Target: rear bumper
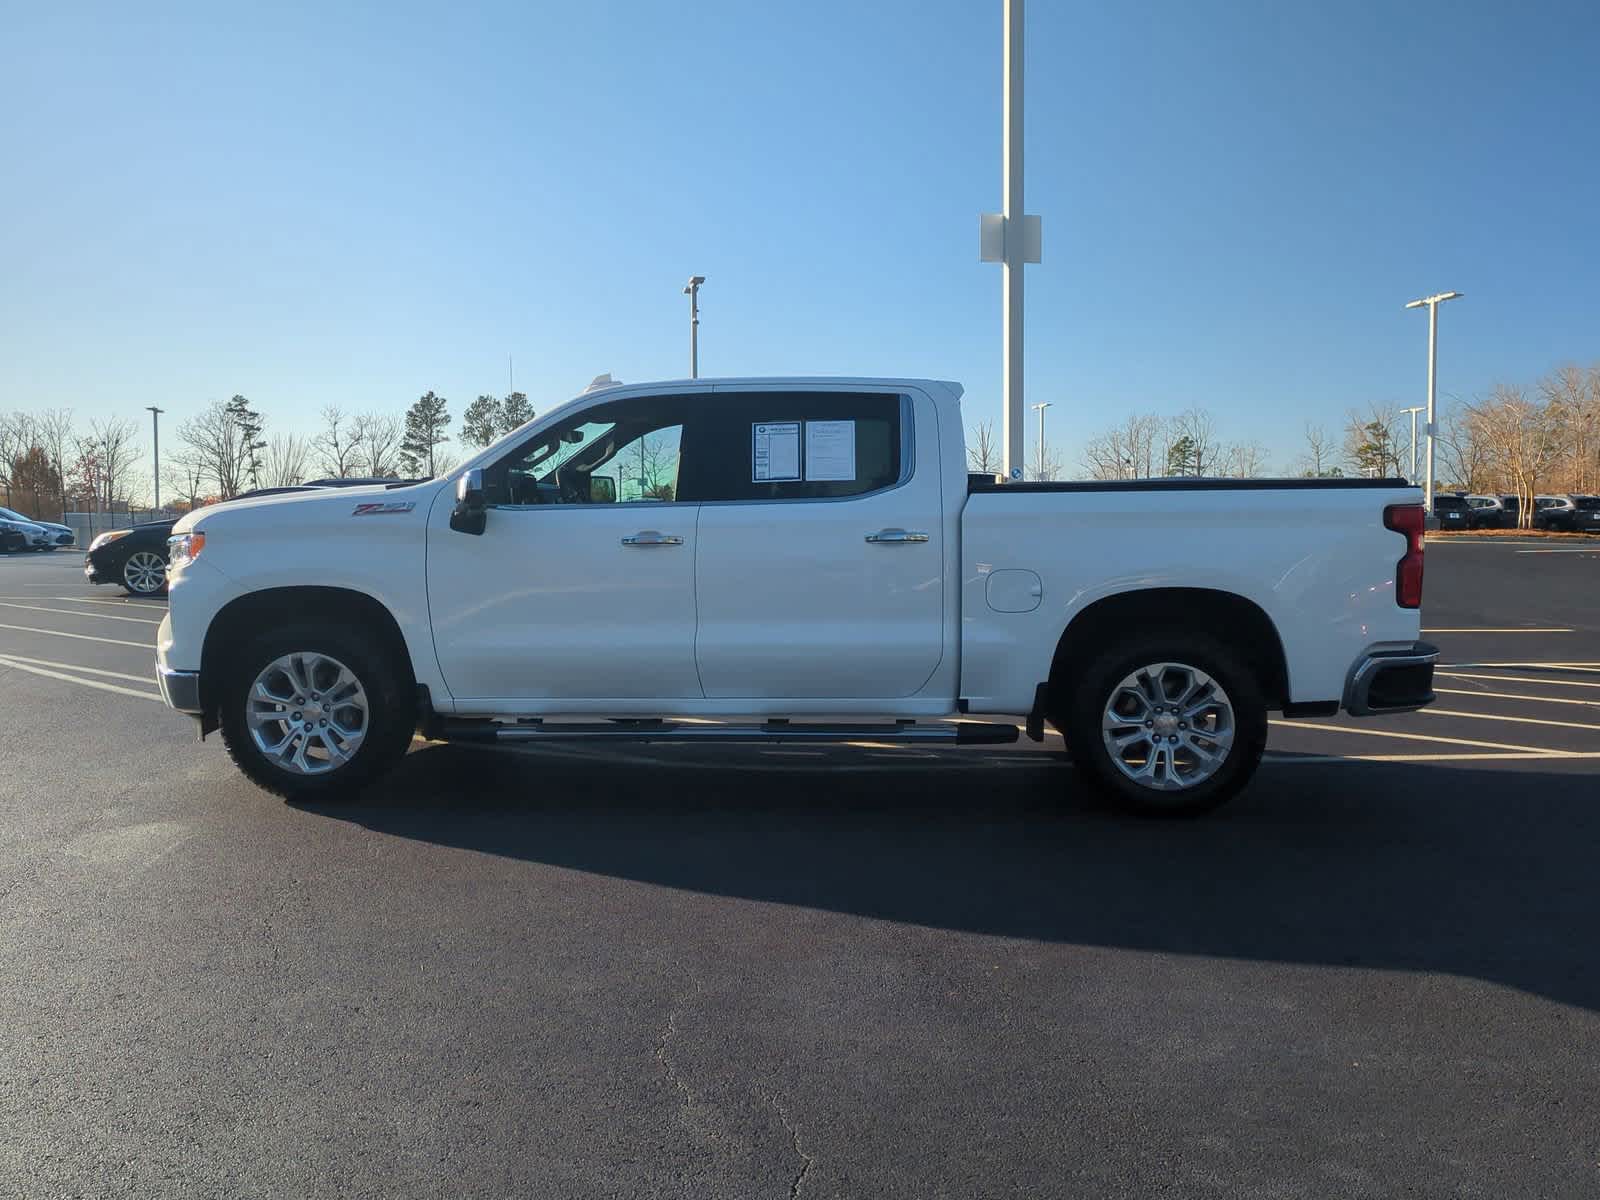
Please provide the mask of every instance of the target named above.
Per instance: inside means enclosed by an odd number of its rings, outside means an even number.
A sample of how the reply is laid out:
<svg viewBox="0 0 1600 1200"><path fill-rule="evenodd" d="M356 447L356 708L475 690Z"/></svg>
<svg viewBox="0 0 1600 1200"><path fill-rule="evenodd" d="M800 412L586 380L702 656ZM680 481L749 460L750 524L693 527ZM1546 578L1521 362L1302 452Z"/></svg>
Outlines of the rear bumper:
<svg viewBox="0 0 1600 1200"><path fill-rule="evenodd" d="M162 666L158 663L156 669L157 682L163 699L167 705L178 711L198 716L203 712L200 697L200 673L196 672L171 670Z"/></svg>
<svg viewBox="0 0 1600 1200"><path fill-rule="evenodd" d="M1411 647L1369 652L1353 665L1345 689L1343 707L1351 716L1366 716L1415 711L1436 699L1432 686L1434 669L1439 653L1437 647L1424 642L1416 642Z"/></svg>

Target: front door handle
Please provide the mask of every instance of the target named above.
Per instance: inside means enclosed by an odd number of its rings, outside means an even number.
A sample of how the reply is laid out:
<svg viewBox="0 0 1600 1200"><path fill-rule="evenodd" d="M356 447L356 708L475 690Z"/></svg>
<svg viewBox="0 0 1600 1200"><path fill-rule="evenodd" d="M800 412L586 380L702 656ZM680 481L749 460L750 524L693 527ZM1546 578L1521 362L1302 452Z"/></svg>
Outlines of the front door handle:
<svg viewBox="0 0 1600 1200"><path fill-rule="evenodd" d="M665 534L655 530L643 530L633 535L625 536L620 539L622 546L675 546L684 544L684 538L676 535Z"/></svg>
<svg viewBox="0 0 1600 1200"><path fill-rule="evenodd" d="M901 544L908 543L925 543L929 541L929 535L924 532L913 531L897 528L888 528L865 536L865 541L869 543Z"/></svg>

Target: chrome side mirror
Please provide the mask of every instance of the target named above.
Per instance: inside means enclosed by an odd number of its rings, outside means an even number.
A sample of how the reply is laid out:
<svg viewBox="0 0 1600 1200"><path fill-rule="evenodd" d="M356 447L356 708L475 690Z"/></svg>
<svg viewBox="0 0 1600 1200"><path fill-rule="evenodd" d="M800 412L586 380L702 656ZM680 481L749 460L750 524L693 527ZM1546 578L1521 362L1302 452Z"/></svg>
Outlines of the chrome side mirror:
<svg viewBox="0 0 1600 1200"><path fill-rule="evenodd" d="M485 532L487 513L484 495L483 474L481 469L473 469L464 473L457 481L456 502L450 518L450 526L453 530L473 535L481 535Z"/></svg>

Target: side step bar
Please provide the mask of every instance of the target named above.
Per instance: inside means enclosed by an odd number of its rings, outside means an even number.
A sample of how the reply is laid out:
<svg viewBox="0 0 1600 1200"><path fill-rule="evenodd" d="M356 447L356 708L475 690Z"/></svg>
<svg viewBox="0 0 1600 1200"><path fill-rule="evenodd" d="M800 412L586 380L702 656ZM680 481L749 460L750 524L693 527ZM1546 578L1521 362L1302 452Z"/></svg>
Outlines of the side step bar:
<svg viewBox="0 0 1600 1200"><path fill-rule="evenodd" d="M633 742L737 742L758 743L863 741L949 745L1010 744L1020 740L1016 725L965 721L926 726L903 720L892 724L847 724L793 723L781 720L745 725L728 725L708 721L640 720L621 719L595 722L551 721L530 718L507 723L493 720L436 718L427 730L427 736L447 741L520 743L601 740Z"/></svg>

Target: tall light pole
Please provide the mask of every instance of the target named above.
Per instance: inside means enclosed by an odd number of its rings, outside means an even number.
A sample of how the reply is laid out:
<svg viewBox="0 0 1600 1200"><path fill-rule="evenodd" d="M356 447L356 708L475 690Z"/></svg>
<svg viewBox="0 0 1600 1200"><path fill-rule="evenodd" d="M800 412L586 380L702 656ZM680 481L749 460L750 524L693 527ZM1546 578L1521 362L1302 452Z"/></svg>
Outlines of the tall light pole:
<svg viewBox="0 0 1600 1200"><path fill-rule="evenodd" d="M706 280L704 276L694 275L682 291L690 297L690 352L691 366L690 379L698 379L698 360L697 335L699 322L697 297L699 288Z"/></svg>
<svg viewBox="0 0 1600 1200"><path fill-rule="evenodd" d="M1417 476L1417 413L1426 411L1425 406L1415 406L1398 410L1401 414L1410 414L1410 468L1407 478L1410 483L1415 484Z"/></svg>
<svg viewBox="0 0 1600 1200"><path fill-rule="evenodd" d="M1425 306L1429 309L1429 337L1425 471L1424 497L1426 514L1431 518L1434 513L1434 483L1435 441L1437 433L1436 410L1436 357L1438 310L1439 303L1462 297L1462 293L1452 291L1436 294L1409 302L1405 307L1409 309Z"/></svg>
<svg viewBox="0 0 1600 1200"><path fill-rule="evenodd" d="M1024 0L1003 0L1003 211L980 216L980 260L1002 263L1003 389L1003 464L1007 482L1022 479L1024 423L1023 352L1024 313L1023 265L1041 262L1041 218L1024 214L1024 138L1023 134Z"/></svg>
<svg viewBox="0 0 1600 1200"><path fill-rule="evenodd" d="M165 411L153 405L145 407L152 413L153 429L153 442L154 476L153 490L154 510L158 512L160 508L159 497L159 416Z"/></svg>
<svg viewBox="0 0 1600 1200"><path fill-rule="evenodd" d="M1045 434L1045 410L1051 406L1051 402L1041 402L1031 406L1039 415L1039 442L1037 468L1040 478L1044 476L1045 466L1046 439Z"/></svg>

